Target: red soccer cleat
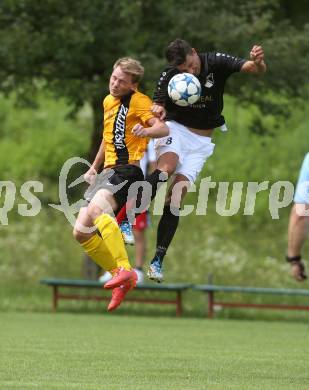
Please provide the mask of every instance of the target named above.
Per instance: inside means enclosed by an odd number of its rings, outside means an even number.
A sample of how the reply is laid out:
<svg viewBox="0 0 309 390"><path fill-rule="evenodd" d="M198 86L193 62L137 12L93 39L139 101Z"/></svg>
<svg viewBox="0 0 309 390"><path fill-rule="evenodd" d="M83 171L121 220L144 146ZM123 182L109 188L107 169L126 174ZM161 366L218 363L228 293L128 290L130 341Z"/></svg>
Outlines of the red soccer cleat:
<svg viewBox="0 0 309 390"><path fill-rule="evenodd" d="M110 311L114 310L121 304L124 299L126 295L131 289L135 288L137 281L137 275L134 271L134 276L119 287L114 288L112 294L112 298L108 306L108 311Z"/></svg>
<svg viewBox="0 0 309 390"><path fill-rule="evenodd" d="M114 288L122 286L126 282L132 280L136 277L136 274L134 270L125 270L125 269L121 267L117 269L115 274L112 279L107 282L104 286L105 289L114 289Z"/></svg>

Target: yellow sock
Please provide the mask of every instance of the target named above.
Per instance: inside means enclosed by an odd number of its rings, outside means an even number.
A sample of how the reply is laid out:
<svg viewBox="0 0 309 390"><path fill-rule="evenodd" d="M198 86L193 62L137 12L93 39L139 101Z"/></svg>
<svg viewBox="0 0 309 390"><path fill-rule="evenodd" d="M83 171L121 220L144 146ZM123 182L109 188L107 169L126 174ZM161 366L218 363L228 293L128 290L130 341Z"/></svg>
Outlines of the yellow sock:
<svg viewBox="0 0 309 390"><path fill-rule="evenodd" d="M122 236L120 229L117 223L109 214L103 214L96 218L94 222L100 233L103 241L108 251L112 253L113 257L117 264L117 267L122 267L127 270L131 270L132 268L129 262L128 256Z"/></svg>
<svg viewBox="0 0 309 390"><path fill-rule="evenodd" d="M112 254L108 249L105 244L101 237L100 238L98 234L94 234L90 239L85 242L81 243L82 246L87 254L99 265L106 271L110 271L117 268L117 263Z"/></svg>

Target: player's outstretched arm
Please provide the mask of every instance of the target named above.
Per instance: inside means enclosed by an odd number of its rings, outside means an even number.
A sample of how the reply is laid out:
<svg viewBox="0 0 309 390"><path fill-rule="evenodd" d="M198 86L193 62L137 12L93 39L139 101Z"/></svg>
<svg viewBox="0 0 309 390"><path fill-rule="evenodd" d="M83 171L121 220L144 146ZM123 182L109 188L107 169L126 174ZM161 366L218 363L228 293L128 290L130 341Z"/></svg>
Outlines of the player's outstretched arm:
<svg viewBox="0 0 309 390"><path fill-rule="evenodd" d="M241 69L241 72L245 73L249 73L262 74L266 72L266 65L264 61L264 52L262 46L254 45L251 50L250 53L250 60L246 61L243 65Z"/></svg>
<svg viewBox="0 0 309 390"><path fill-rule="evenodd" d="M147 121L147 125L151 126L149 127L145 127L141 124L137 124L133 127L132 132L135 136L143 138L147 137L154 138L160 138L168 135L169 133L169 129L165 123L156 118L152 118Z"/></svg>
<svg viewBox="0 0 309 390"><path fill-rule="evenodd" d="M89 169L84 175L84 180L90 184L92 184L95 179L97 173L101 166L103 165L104 161L105 151L104 140L102 140L99 150L94 161Z"/></svg>

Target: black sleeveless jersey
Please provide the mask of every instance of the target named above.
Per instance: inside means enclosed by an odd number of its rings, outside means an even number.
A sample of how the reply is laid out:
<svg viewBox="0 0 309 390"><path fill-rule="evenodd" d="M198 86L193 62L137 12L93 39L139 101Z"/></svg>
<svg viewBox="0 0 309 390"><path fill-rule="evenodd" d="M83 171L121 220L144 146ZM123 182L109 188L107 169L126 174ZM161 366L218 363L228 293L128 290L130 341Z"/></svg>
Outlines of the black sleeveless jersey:
<svg viewBox="0 0 309 390"><path fill-rule="evenodd" d="M235 72L239 72L242 66L247 60L223 53L213 52L199 54L201 62L201 72L197 77L200 82L202 90L200 99L195 103L186 107L179 106L173 103L168 94L167 89L169 81L174 75L180 73L176 67L169 66L162 72L158 81L154 95L154 102L164 105L167 112L166 120L174 120L188 127L199 129L212 129L223 125L225 122L223 115L221 115L223 108L223 94L226 81L231 74Z"/></svg>

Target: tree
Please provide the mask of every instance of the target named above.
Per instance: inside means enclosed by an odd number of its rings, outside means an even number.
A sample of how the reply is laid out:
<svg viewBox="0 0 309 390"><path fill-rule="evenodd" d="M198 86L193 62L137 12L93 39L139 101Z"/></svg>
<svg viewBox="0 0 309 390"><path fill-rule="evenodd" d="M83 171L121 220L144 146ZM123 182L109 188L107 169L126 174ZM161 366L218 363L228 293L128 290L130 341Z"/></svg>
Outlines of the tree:
<svg viewBox="0 0 309 390"><path fill-rule="evenodd" d="M1 65L0 74L0 90L4 93L16 92L19 99L25 102L30 102L38 89L47 88L54 92L56 96L66 96L76 112L86 101L91 104L94 115L94 128L92 136L92 145L88 157L92 159L99 143L102 125L102 98L108 91L108 79L112 66L116 59L122 56L132 55L141 58L146 44L144 37L140 32L140 24L145 22L143 12L147 15L155 2L149 1L145 4L137 0L128 2L124 0L83 0L77 1L48 0L40 3L34 0L2 0L0 7L0 22L1 26L0 37L0 61ZM147 39L146 29L144 33Z"/></svg>
<svg viewBox="0 0 309 390"><path fill-rule="evenodd" d="M262 44L264 48L268 69L266 74L262 77L249 77L245 82L242 76L233 78L229 81L227 91L237 96L238 100L241 104L256 104L263 115L271 114L286 118L294 107L302 104L306 99L308 91L309 67L309 24L305 24L303 15L308 6L303 0L301 3L303 7L294 6L286 0L261 0L257 1L245 0L207 0L196 0L193 7L186 0L178 0L178 8L182 11L178 14L177 23L173 27L173 33L186 38L192 45L200 50L214 50L232 53L236 55L248 58L252 44ZM261 118L255 118L255 123L261 125ZM254 127L263 134L268 130Z"/></svg>
<svg viewBox="0 0 309 390"><path fill-rule="evenodd" d="M307 24L299 23L301 12L284 0L234 0L195 0L194 5L186 0L113 0L66 0L48 0L41 2L34 0L2 0L0 4L0 91L7 94L14 90L22 101L30 102L37 89L48 88L58 96L65 96L76 110L86 102L91 104L94 114L94 128L89 159L93 157L100 139L102 97L107 93L108 77L113 63L118 57L131 55L141 59L147 69L143 86L151 93L163 62L163 50L167 43L177 37L183 37L200 50L220 50L247 57L252 43L263 43L266 52L268 71L264 78L252 78L244 83L237 78L231 81L229 90L243 102L257 103L263 113L274 113L284 115L288 114L291 98L303 98L308 77L309 29ZM278 93L283 97L278 101Z"/></svg>

